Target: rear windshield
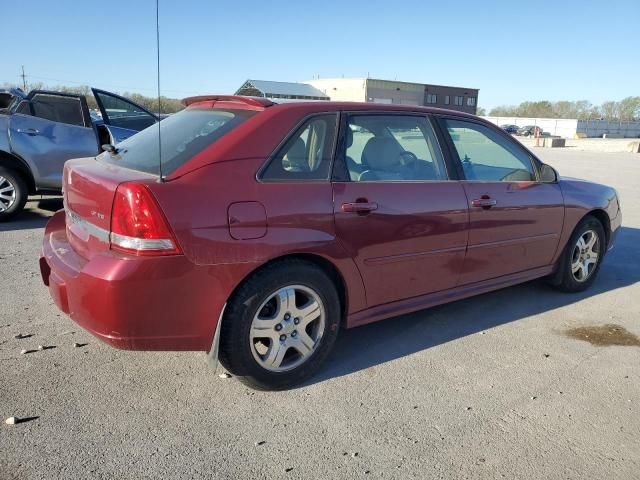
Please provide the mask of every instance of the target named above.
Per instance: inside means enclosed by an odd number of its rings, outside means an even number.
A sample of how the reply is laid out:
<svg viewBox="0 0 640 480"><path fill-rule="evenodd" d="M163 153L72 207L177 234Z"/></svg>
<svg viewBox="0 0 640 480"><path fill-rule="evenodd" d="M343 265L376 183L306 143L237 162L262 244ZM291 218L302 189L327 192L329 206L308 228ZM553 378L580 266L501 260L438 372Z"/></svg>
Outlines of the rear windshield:
<svg viewBox="0 0 640 480"><path fill-rule="evenodd" d="M255 113L251 111L241 110L229 110L206 108L189 108L163 119L160 123L161 152L162 160L162 174L167 175L174 171L203 149L229 132ZM153 174L159 174L159 142L158 138L159 130L157 123L130 137L117 145L118 150L116 154L105 152L98 156L98 160L128 168Z"/></svg>

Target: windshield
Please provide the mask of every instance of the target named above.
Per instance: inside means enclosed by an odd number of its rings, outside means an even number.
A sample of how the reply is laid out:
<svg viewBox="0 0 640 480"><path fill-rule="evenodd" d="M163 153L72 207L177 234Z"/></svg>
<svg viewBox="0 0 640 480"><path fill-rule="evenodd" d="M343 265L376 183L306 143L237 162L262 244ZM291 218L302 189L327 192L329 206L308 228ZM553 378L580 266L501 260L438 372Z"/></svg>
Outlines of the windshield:
<svg viewBox="0 0 640 480"><path fill-rule="evenodd" d="M232 130L256 112L241 110L229 110L206 108L189 108L168 117L160 122L162 165L162 174L166 175L171 173L200 151ZM159 156L158 124L151 126L132 136L117 145L117 154L105 152L98 156L98 160L132 169L154 174L159 174Z"/></svg>

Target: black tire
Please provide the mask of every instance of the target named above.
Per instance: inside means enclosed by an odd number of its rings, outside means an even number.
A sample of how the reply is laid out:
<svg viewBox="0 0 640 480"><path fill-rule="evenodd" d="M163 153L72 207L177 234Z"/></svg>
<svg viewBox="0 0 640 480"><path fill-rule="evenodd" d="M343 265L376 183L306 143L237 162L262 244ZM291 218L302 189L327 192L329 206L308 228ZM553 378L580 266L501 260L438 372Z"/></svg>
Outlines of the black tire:
<svg viewBox="0 0 640 480"><path fill-rule="evenodd" d="M0 212L0 222L8 221L23 210L28 197L28 189L26 184L21 175L10 169L4 167L0 167L0 177L5 179L0 186L0 188L9 184L13 187L15 194L15 198L8 208Z"/></svg>
<svg viewBox="0 0 640 480"><path fill-rule="evenodd" d="M342 316L340 300L333 281L323 270L309 262L295 259L281 261L265 267L249 277L237 290L227 304L221 328L219 358L222 365L244 383L259 390L280 390L289 388L307 380L318 370L329 354L337 337ZM324 309L324 328L316 346L303 363L287 371L275 372L264 368L254 357L254 347L250 332L253 320L259 309L273 294L282 288L292 285L300 285L312 290L320 300Z"/></svg>
<svg viewBox="0 0 640 480"><path fill-rule="evenodd" d="M565 248L562 255L559 260L558 270L550 279L550 284L561 291L572 293L583 291L590 287L595 280L598 273L607 248L606 237L604 228L601 222L596 218L590 215L586 215L576 227ZM581 281L577 279L572 271L572 264L574 260L575 249L579 238L586 234L589 231L594 231L598 238L597 242L599 249L597 261L595 265L586 278L587 279Z"/></svg>

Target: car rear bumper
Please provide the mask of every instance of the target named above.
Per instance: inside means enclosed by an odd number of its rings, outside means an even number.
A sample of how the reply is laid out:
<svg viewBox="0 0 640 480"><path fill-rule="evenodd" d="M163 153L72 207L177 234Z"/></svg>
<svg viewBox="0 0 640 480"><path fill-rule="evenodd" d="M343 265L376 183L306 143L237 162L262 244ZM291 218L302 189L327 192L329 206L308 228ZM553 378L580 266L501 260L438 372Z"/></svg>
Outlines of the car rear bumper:
<svg viewBox="0 0 640 480"><path fill-rule="evenodd" d="M216 280L215 268L195 265L182 255L162 257L135 257L109 251L98 254L88 260L77 254L70 245L66 235L64 211L59 211L52 217L46 227L40 264L42 278L58 308L67 314L79 325L100 339L116 348L131 350L209 350L220 313L226 300L226 294Z"/></svg>

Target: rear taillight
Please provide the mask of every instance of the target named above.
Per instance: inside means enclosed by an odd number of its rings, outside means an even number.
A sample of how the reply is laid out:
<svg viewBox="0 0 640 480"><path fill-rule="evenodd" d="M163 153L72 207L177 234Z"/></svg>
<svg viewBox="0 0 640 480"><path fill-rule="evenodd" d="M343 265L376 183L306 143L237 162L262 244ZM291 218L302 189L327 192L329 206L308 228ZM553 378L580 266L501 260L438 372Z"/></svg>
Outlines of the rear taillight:
<svg viewBox="0 0 640 480"><path fill-rule="evenodd" d="M150 191L145 185L133 182L120 184L117 188L112 211L111 222L110 244L112 249L138 255L173 255L182 253L172 232L157 202Z"/></svg>

